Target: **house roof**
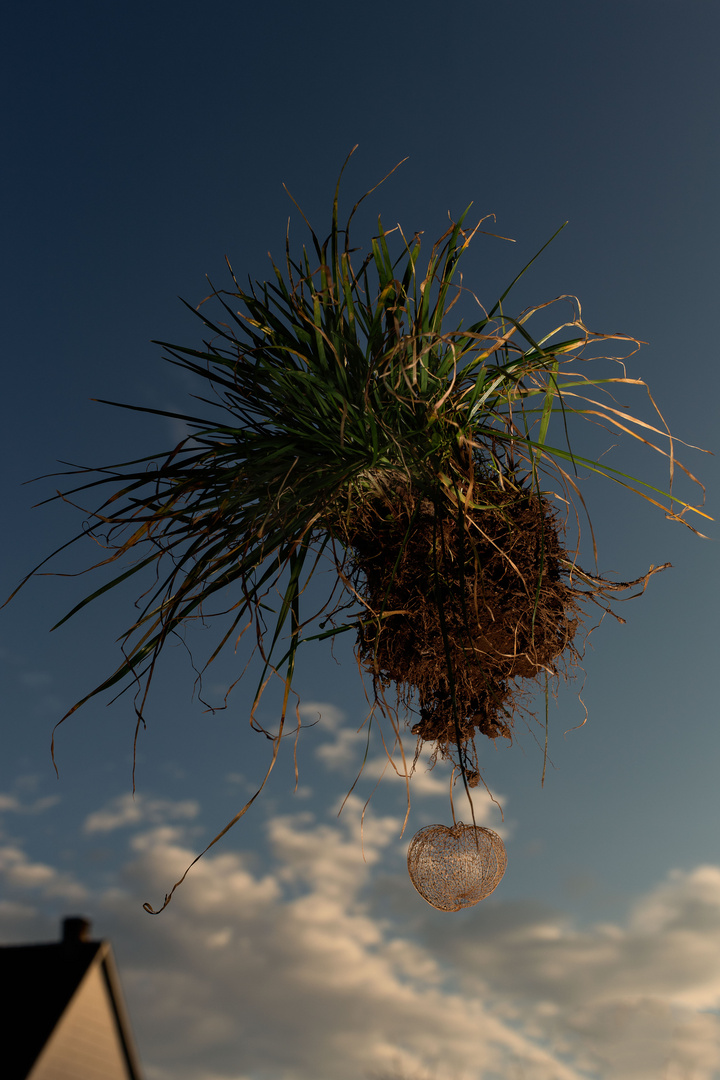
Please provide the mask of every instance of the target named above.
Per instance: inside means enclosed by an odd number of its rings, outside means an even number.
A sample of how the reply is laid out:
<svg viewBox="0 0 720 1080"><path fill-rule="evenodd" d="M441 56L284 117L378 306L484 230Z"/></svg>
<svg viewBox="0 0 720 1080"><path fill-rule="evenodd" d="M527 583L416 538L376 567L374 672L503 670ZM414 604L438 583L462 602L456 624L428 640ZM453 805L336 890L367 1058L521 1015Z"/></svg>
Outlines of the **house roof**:
<svg viewBox="0 0 720 1080"><path fill-rule="evenodd" d="M4 989L3 1027L7 1034L3 1040L3 1075L6 1080L25 1080L91 969L100 969L113 1016L128 1080L140 1080L141 1072L130 1029L111 948L107 941L86 939L89 923L85 919L73 918L64 920L62 941L53 943L0 946L0 985Z"/></svg>

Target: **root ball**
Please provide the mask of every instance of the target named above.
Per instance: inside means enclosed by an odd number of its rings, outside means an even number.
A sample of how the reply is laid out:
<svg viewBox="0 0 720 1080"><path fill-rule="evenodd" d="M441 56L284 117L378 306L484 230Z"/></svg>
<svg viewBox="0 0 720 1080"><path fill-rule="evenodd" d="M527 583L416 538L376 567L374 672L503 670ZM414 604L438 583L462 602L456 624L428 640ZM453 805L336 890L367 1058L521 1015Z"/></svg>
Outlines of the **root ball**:
<svg viewBox="0 0 720 1080"><path fill-rule="evenodd" d="M360 629L357 646L360 663L382 684L396 683L401 700L414 702L421 716L413 731L422 741L435 743L443 756L473 740L475 735L512 737L511 705L519 693L518 679L535 679L541 672L557 675L559 658L572 642L578 624L576 592L562 577L560 560L565 554L557 517L547 500L524 485L501 487L495 481L475 484L470 506L431 499L405 483L376 494L357 508L347 531L357 590L369 609Z"/></svg>

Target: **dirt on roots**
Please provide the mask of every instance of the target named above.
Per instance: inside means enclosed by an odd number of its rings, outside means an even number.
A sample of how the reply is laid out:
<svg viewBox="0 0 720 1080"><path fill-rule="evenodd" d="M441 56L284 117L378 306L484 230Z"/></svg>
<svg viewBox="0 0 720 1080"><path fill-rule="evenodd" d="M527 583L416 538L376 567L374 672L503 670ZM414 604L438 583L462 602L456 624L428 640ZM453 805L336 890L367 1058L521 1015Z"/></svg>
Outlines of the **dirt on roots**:
<svg viewBox="0 0 720 1080"><path fill-rule="evenodd" d="M516 680L558 675L561 656L571 645L578 626L577 593L561 575L561 558L567 558L557 517L547 500L524 485L503 489L495 482L475 483L472 510L454 508L445 500L434 501L406 484L377 495L355 508L347 533L355 586L368 609L357 643L358 660L380 686L396 683L400 700L419 707L420 719L411 730L423 741L433 743L442 756L450 756L456 746L463 752L477 735L512 737L512 706L523 691Z"/></svg>

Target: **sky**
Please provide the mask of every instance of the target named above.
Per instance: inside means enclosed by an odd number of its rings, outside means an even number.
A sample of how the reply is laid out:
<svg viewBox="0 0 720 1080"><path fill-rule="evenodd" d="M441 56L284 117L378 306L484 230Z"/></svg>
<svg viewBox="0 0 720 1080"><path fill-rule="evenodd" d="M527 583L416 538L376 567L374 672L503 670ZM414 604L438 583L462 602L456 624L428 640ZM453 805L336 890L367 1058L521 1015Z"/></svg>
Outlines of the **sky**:
<svg viewBox="0 0 720 1080"><path fill-rule="evenodd" d="M74 549L54 565L63 576L34 578L0 613L2 688L0 779L0 942L55 940L62 916L83 913L113 946L147 1080L716 1080L720 1075L720 908L717 523L704 540L606 482L586 480L602 571L627 581L666 561L674 564L622 610L624 626L608 618L591 635L579 680L559 687L550 711L548 772L535 732L518 719L514 744L482 747L483 778L503 812L478 788L475 817L505 838L509 868L492 896L462 913L439 913L414 892L406 871L407 842L422 825L450 822L448 768L417 769L404 836L405 787L383 773L382 746L372 743L363 776L338 814L363 758L366 704L349 640L308 647L296 677L303 720L297 788L291 753L286 753L251 811L195 866L162 915L148 915L194 858L252 794L266 769L269 743L249 730L250 684L240 683L224 710L208 711L198 698L187 652L174 650L158 677L137 751L136 792L132 793L133 708L129 698L88 703L56 732L57 777L49 753L53 725L117 662L116 638L132 620L132 591L105 598L52 634L49 628L101 580L76 577L95 552ZM710 0L608 0L415 3L297 4L41 3L29 1L6 15L3 49L3 282L4 326L2 597L84 521L82 510L59 502L33 508L57 490L59 462L100 465L170 449L181 433L168 421L97 404L99 398L182 412L194 389L151 340L199 345L199 323L178 298L195 305L224 280L226 254L237 274L263 281L283 251L288 218L298 244L306 238L283 184L322 232L342 162L358 144L343 181L344 210L406 157L358 218L358 243L369 242L378 220L436 238L450 216L495 214L496 231L516 243L478 236L465 260L465 283L490 303L564 220L568 225L512 295L516 311L566 293L580 297L586 325L647 341L628 373L646 381L674 433L691 445L717 452L718 75L719 8ZM718 458L688 447L679 456L707 487L707 512L718 519ZM229 653L206 674L203 696L217 706L245 660ZM609 437L599 451L660 481L660 462ZM207 630L192 641L200 656L211 647Z"/></svg>

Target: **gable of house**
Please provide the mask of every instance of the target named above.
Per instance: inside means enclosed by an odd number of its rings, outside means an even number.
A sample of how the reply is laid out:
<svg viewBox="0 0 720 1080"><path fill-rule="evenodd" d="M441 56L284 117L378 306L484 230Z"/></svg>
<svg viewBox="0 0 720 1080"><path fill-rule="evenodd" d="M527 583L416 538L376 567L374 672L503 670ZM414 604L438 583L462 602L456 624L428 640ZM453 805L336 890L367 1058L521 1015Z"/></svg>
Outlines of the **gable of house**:
<svg viewBox="0 0 720 1080"><path fill-rule="evenodd" d="M3 1080L140 1080L141 1073L127 1018L109 943L82 940L69 933L62 942L54 944L0 947L0 981L7 1004L4 1010Z"/></svg>

